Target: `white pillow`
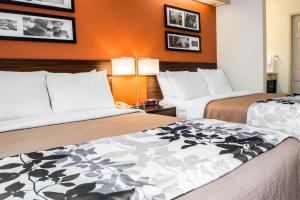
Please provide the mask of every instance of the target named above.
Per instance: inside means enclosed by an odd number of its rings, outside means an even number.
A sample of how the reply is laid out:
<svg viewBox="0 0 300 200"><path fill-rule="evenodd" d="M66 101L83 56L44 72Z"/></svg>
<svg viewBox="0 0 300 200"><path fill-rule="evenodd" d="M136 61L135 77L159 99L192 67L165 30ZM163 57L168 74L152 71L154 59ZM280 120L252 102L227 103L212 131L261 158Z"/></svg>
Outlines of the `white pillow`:
<svg viewBox="0 0 300 200"><path fill-rule="evenodd" d="M201 73L206 82L207 82L210 94L216 94L223 93L232 92L232 88L226 77L224 73L221 69L213 70L208 70L198 69L198 72Z"/></svg>
<svg viewBox="0 0 300 200"><path fill-rule="evenodd" d="M164 99L169 99L176 98L175 90L171 87L170 82L167 75L167 72L159 72L161 73L157 74L157 79Z"/></svg>
<svg viewBox="0 0 300 200"><path fill-rule="evenodd" d="M0 121L10 120L15 119L51 113L52 111L50 105L49 97L47 92L45 76L45 72L0 72Z"/></svg>
<svg viewBox="0 0 300 200"><path fill-rule="evenodd" d="M169 100L167 99L172 99L176 98L176 92L172 86L169 79L167 75L167 73L172 71L166 71L167 72L159 72L161 73L157 74L157 78L161 91L163 95L163 98ZM187 71L173 71L171 72L173 73L178 73L189 72Z"/></svg>
<svg viewBox="0 0 300 200"><path fill-rule="evenodd" d="M199 97L208 95L209 93L207 84L199 72L167 72L167 75L170 81L171 86L174 88L176 94L176 98L179 99L186 100L193 99Z"/></svg>
<svg viewBox="0 0 300 200"><path fill-rule="evenodd" d="M58 113L64 113L68 112L85 110L100 109L110 109L115 108L114 102L109 85L106 71L96 72L92 71L87 73L70 74L66 73L47 73L46 77L48 89L51 101L53 112Z"/></svg>

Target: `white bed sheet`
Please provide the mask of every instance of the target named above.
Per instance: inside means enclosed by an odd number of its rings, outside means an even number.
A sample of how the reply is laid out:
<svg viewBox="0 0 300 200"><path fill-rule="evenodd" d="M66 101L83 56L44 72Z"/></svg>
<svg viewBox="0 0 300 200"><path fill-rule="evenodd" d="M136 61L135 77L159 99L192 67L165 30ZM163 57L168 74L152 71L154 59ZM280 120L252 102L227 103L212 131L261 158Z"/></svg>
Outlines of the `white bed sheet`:
<svg viewBox="0 0 300 200"><path fill-rule="evenodd" d="M177 117L182 119L186 119L186 112L184 104L185 101L184 100L176 99L164 99L159 102L159 105L165 108L172 107L176 107L176 115Z"/></svg>
<svg viewBox="0 0 300 200"><path fill-rule="evenodd" d="M225 99L235 97L239 97L254 94L258 92L252 91L235 91L233 92L217 94L201 97L191 100L184 102L184 106L186 113L186 118L189 119L204 119L205 109L208 103L215 100Z"/></svg>
<svg viewBox="0 0 300 200"><path fill-rule="evenodd" d="M14 120L2 121L0 123L0 133L9 131L33 128L51 125L61 124L66 123L75 122L94 119L109 117L115 116L132 113L139 112L143 112L142 110L132 109L100 109L98 110L91 110L58 114L53 113L49 114L32 117L23 118Z"/></svg>
<svg viewBox="0 0 300 200"><path fill-rule="evenodd" d="M186 118L189 119L204 119L205 109L208 103L215 100L224 99L235 97L239 97L254 94L258 93L257 92L251 91L235 91L233 92L224 93L220 94L216 94L203 97L201 97L191 100L185 102L184 105L186 112Z"/></svg>
<svg viewBox="0 0 300 200"><path fill-rule="evenodd" d="M178 99L165 99L160 102L160 105L165 107L169 107L176 106L176 113L177 117L184 119L204 119L205 109L208 103L215 100L237 97L249 95L257 93L258 92L250 91L235 91L233 92L225 93L199 97L191 100L185 101Z"/></svg>

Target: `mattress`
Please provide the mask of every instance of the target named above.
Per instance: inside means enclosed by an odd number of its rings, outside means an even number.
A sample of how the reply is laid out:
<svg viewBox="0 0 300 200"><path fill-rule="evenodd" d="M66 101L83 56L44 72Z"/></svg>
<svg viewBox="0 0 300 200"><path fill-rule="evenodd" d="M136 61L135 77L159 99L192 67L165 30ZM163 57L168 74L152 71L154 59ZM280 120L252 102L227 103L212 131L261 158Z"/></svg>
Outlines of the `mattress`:
<svg viewBox="0 0 300 200"><path fill-rule="evenodd" d="M300 180L297 178L300 173L300 147L299 142L293 139L287 139L276 148L268 152L253 159L232 172L215 181L193 191L178 198L180 200L203 199L225 200L234 199L238 200L243 199L269 200L268 199L296 200L300 199L300 194L298 190L300 187ZM126 134L153 128L176 122L178 119L170 117L140 113L129 114L86 121L84 121L50 126L30 129L6 132L0 134L0 159L4 157L62 146L86 142L96 139Z"/></svg>

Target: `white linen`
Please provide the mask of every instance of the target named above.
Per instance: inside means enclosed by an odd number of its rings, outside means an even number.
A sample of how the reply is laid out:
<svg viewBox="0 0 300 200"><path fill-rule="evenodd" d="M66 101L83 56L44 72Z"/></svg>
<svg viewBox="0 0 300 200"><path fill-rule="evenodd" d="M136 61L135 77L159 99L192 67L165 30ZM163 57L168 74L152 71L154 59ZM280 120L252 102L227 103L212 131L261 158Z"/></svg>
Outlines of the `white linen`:
<svg viewBox="0 0 300 200"><path fill-rule="evenodd" d="M183 119L186 119L186 110L184 104L185 101L181 99L164 99L159 102L159 105L165 108L176 107L176 117Z"/></svg>
<svg viewBox="0 0 300 200"><path fill-rule="evenodd" d="M273 100L269 100L257 102L251 105L248 110L247 117L247 124L252 126L261 127L265 127L270 129L282 131L287 132L292 134L296 137L300 139L300 96L289 96L285 97L274 98Z"/></svg>
<svg viewBox="0 0 300 200"><path fill-rule="evenodd" d="M176 97L175 90L171 87L170 82L169 80L166 72L159 72L161 73L157 74L157 79L162 93L164 98L167 99L177 98Z"/></svg>
<svg viewBox="0 0 300 200"><path fill-rule="evenodd" d="M233 91L231 86L223 71L224 70L219 69L215 70L210 70L198 69L198 72L201 73L201 74L206 82L207 82L210 94L226 93L231 92Z"/></svg>
<svg viewBox="0 0 300 200"><path fill-rule="evenodd" d="M51 101L52 108L54 113L64 113L83 110L102 109L110 109L115 108L114 101L110 90L106 71L98 72L93 71L86 73L71 74L65 73L47 73L46 77L48 89Z"/></svg>
<svg viewBox="0 0 300 200"><path fill-rule="evenodd" d="M184 105L186 112L186 118L189 119L203 119L204 117L205 109L208 103L215 100L224 99L228 98L244 96L254 94L258 92L250 91L236 91L234 92L224 93L206 96L197 98L192 100L186 101L185 100Z"/></svg>
<svg viewBox="0 0 300 200"><path fill-rule="evenodd" d="M45 115L40 116L30 117L20 119L4 121L0 121L0 133L3 132L17 130L32 128L34 128L44 126L60 124L88 120L101 118L114 116L132 113L139 112L143 112L142 110L132 109L101 109L99 110L82 111L76 112L72 112L60 114L53 113Z"/></svg>
<svg viewBox="0 0 300 200"><path fill-rule="evenodd" d="M170 73L170 71L166 71L168 72L160 72L160 73L156 75L161 91L164 99L175 99L176 97L176 92L172 85L171 84L169 79L167 73ZM171 73L178 74L185 72L189 72L187 71L174 71Z"/></svg>
<svg viewBox="0 0 300 200"><path fill-rule="evenodd" d="M168 79L170 80L170 83L176 94L176 99L181 99L186 100L193 99L198 97L205 96L209 94L208 86L202 76L199 72L167 72Z"/></svg>
<svg viewBox="0 0 300 200"><path fill-rule="evenodd" d="M292 135L279 131L272 131L268 129L251 127L244 124L229 123L216 120L192 120L188 121L178 122L162 127L109 138L105 138L77 144L0 159L1 175L0 194L7 199L24 199L28 200L39 199L112 199L149 200L170 200L178 197L218 179L263 153L275 148L283 141ZM272 199L272 196L265 195L265 199ZM298 160L297 154L292 159ZM223 189L216 187L216 192ZM243 177L234 177L238 180ZM200 195L196 200L202 199ZM18 191L24 192L19 195Z"/></svg>
<svg viewBox="0 0 300 200"><path fill-rule="evenodd" d="M161 106L165 108L172 107L176 106L177 104L177 100L175 99L164 99L160 101L159 104Z"/></svg>
<svg viewBox="0 0 300 200"><path fill-rule="evenodd" d="M15 119L19 118L32 116L50 113L52 112L46 86L45 72L0 72L0 121Z"/></svg>
<svg viewBox="0 0 300 200"><path fill-rule="evenodd" d="M159 102L159 105L165 108L172 107L176 107L176 115L178 118L185 119L186 117L186 112L184 104L185 101L184 100L176 99L164 99Z"/></svg>

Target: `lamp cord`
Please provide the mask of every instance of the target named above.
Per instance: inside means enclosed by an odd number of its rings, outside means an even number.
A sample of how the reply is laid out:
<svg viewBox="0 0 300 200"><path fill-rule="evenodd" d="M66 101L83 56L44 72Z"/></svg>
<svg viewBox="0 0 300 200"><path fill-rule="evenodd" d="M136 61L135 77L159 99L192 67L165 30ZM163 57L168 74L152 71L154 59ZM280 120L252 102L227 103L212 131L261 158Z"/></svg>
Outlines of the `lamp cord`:
<svg viewBox="0 0 300 200"><path fill-rule="evenodd" d="M134 59L136 60L136 65L135 63L136 67L136 106L138 110L139 102L139 87L138 72L138 58Z"/></svg>

